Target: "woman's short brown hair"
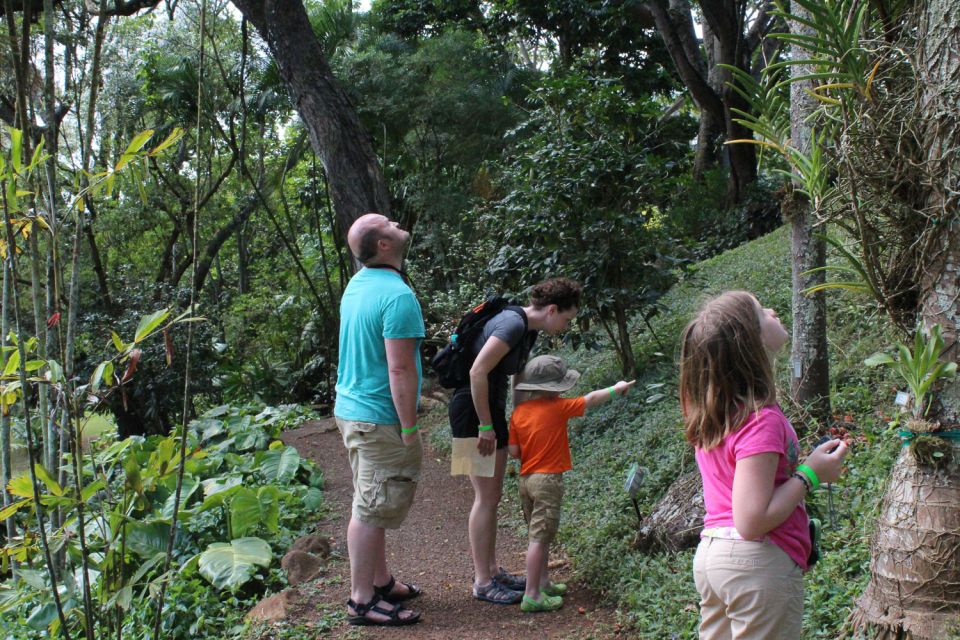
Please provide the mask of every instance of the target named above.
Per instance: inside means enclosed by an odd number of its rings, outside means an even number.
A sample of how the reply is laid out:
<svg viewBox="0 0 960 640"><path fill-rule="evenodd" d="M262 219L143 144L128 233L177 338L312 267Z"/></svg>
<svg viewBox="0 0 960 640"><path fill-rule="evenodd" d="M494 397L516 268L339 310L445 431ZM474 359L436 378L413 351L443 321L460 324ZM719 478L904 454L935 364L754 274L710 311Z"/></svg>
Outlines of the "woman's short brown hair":
<svg viewBox="0 0 960 640"><path fill-rule="evenodd" d="M556 305L559 311L566 311L574 307L579 308L581 303L582 287L577 281L567 278L559 277L546 280L532 287L529 292L529 298L532 305L538 309L551 305Z"/></svg>
<svg viewBox="0 0 960 640"><path fill-rule="evenodd" d="M762 342L758 303L752 294L744 291L731 291L709 300L684 330L681 339L680 372L680 402L685 424L685 434L689 443L705 450L718 446L725 436L739 429L750 413L776 401L776 391L771 358Z"/></svg>

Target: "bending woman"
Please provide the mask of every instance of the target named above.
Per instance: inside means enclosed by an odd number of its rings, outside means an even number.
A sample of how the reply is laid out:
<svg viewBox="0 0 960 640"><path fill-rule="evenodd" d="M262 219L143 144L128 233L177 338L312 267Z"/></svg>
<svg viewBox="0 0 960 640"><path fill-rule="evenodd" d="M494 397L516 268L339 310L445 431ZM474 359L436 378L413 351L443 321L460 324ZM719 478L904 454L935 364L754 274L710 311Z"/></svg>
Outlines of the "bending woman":
<svg viewBox="0 0 960 640"><path fill-rule="evenodd" d="M501 496L507 457L508 429L506 410L509 377L522 369L540 330L552 335L563 332L579 309L582 288L579 283L566 278L554 278L541 283L530 289L529 304L524 307L508 307L488 320L471 348L476 357L470 371L470 384L455 390L449 406L449 417L454 438L478 437L478 449L481 455L496 455L494 477L469 476L475 495L469 518L468 530L475 573L473 587L473 597L498 604L514 604L521 601L525 587L525 578L511 575L498 565L496 558L497 511Z"/></svg>

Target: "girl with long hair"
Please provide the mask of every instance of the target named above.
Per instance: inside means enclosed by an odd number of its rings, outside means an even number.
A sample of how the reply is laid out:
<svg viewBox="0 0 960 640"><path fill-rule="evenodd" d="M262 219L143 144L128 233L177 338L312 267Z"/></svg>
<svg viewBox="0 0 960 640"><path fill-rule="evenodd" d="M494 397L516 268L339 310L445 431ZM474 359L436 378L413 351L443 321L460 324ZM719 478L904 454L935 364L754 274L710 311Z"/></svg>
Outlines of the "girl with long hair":
<svg viewBox="0 0 960 640"><path fill-rule="evenodd" d="M680 399L687 439L693 447L703 482L706 513L700 542L694 560L694 579L701 598L700 639L796 639L802 636L803 580L812 546L804 497L821 483L831 483L839 478L848 446L837 439L820 445L800 464L797 434L777 403L772 357L787 343L788 335L773 309L765 308L749 292L731 291L709 300L684 330L681 343Z"/></svg>

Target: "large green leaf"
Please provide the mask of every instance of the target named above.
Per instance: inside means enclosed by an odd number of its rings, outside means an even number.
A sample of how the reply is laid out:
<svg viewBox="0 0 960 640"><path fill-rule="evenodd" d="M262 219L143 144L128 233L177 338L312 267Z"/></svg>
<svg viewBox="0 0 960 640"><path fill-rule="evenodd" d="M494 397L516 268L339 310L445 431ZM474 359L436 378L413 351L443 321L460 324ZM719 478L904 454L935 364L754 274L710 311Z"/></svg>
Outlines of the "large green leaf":
<svg viewBox="0 0 960 640"><path fill-rule="evenodd" d="M95 393L99 388L105 380L109 386L113 381L112 379L114 368L113 362L108 360L100 363L95 370L90 379L90 384L91 388Z"/></svg>
<svg viewBox="0 0 960 640"><path fill-rule="evenodd" d="M200 573L218 589L236 589L249 581L258 567L268 567L272 560L272 552L268 543L258 537L246 537L233 540L229 543L213 543L200 555L199 564Z"/></svg>
<svg viewBox="0 0 960 640"><path fill-rule="evenodd" d="M267 446L270 440L269 435L257 425L235 433L235 449L238 451L261 450Z"/></svg>
<svg viewBox="0 0 960 640"><path fill-rule="evenodd" d="M64 490L59 484L40 463L35 463L34 468L36 477L42 482L53 495L60 496L64 495Z"/></svg>
<svg viewBox="0 0 960 640"><path fill-rule="evenodd" d="M231 533L235 536L244 536L262 525L272 532L277 532L279 524L279 513L280 491L276 486L268 485L259 489L256 493L251 489L245 487L238 490L230 502Z"/></svg>
<svg viewBox="0 0 960 640"><path fill-rule="evenodd" d="M204 512L223 505L234 495L244 487L238 483L211 494L207 495L199 507L198 512ZM208 481L202 481L205 483Z"/></svg>
<svg viewBox="0 0 960 640"><path fill-rule="evenodd" d="M194 493L200 484L199 480L194 476L185 473L181 493L181 498L179 507L181 518L184 508L188 503L190 498ZM163 518L172 518L175 499L175 486L173 491L168 497L164 504L161 514Z"/></svg>
<svg viewBox="0 0 960 640"><path fill-rule="evenodd" d="M170 525L163 523L146 523L135 521L126 526L126 547L143 558L151 558L159 552L166 553L168 539L170 532Z"/></svg>
<svg viewBox="0 0 960 640"><path fill-rule="evenodd" d="M20 354L18 350L13 350L10 355L3 370L3 375L11 375L17 371L19 366L20 360Z"/></svg>
<svg viewBox="0 0 960 640"><path fill-rule="evenodd" d="M140 342L151 334L169 315L169 309L162 309L154 313L143 317L139 323L135 335L134 342Z"/></svg>
<svg viewBox="0 0 960 640"><path fill-rule="evenodd" d="M279 514L281 495L280 491L276 486L268 485L260 488L257 493L258 500L260 505L261 515L261 520L268 530L273 533L277 532L279 528Z"/></svg>
<svg viewBox="0 0 960 640"><path fill-rule="evenodd" d="M238 537L242 537L257 528L261 521L261 507L255 492L251 489L244 487L237 491L230 502L230 514L231 534Z"/></svg>
<svg viewBox="0 0 960 640"><path fill-rule="evenodd" d="M282 448L269 450L258 455L259 461L259 470L268 482L284 484L292 480L300 465L300 457L295 448L287 446Z"/></svg>
<svg viewBox="0 0 960 640"><path fill-rule="evenodd" d="M41 630L45 628L57 618L57 610L54 602L50 601L36 606L27 620L26 623L29 628L36 630Z"/></svg>
<svg viewBox="0 0 960 640"><path fill-rule="evenodd" d="M191 422L191 426L199 435L201 442L205 442L213 438L222 434L226 431L222 421L214 418L201 418Z"/></svg>

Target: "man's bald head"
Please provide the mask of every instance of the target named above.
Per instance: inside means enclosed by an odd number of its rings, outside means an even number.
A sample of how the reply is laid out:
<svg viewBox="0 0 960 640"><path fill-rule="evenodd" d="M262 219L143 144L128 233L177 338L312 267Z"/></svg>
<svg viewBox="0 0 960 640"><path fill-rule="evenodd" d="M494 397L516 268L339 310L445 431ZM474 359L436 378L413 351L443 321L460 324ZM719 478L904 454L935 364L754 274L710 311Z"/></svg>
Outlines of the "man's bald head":
<svg viewBox="0 0 960 640"><path fill-rule="evenodd" d="M347 235L347 243L356 259L363 264L366 264L379 255L379 260L399 259L409 236L407 232L401 229L397 223L391 221L380 213L368 213L358 218L351 226Z"/></svg>
<svg viewBox="0 0 960 640"><path fill-rule="evenodd" d="M385 216L375 213L368 213L357 219L351 226L347 235L347 242L350 249L359 262L366 263L378 253L378 246L379 240L383 239L389 222Z"/></svg>

